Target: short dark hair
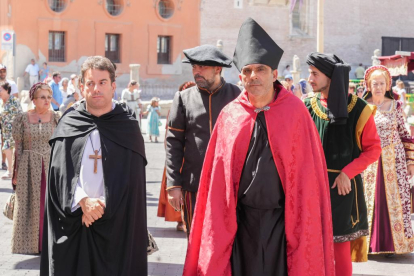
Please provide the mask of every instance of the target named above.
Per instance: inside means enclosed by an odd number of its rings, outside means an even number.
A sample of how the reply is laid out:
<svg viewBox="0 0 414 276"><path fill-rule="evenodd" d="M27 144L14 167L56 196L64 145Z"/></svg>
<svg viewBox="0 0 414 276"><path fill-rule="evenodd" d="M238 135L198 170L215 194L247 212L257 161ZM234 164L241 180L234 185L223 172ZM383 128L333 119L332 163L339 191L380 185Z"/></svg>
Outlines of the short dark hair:
<svg viewBox="0 0 414 276"><path fill-rule="evenodd" d="M11 87L9 83L7 82L2 82L0 86L10 94L11 92Z"/></svg>
<svg viewBox="0 0 414 276"><path fill-rule="evenodd" d="M109 73L110 77L111 83L115 82L116 75L115 74L116 69L116 65L111 61L107 58L102 56L89 56L83 63L81 67L81 76L80 81L83 85L84 84L85 80L84 76L86 71L90 69L97 69L102 71L106 71Z"/></svg>
<svg viewBox="0 0 414 276"><path fill-rule="evenodd" d="M42 64L47 65L47 63L45 62Z"/></svg>
<svg viewBox="0 0 414 276"><path fill-rule="evenodd" d="M54 73L53 71L52 77L55 78L57 76L61 75L61 73L57 71L55 71Z"/></svg>

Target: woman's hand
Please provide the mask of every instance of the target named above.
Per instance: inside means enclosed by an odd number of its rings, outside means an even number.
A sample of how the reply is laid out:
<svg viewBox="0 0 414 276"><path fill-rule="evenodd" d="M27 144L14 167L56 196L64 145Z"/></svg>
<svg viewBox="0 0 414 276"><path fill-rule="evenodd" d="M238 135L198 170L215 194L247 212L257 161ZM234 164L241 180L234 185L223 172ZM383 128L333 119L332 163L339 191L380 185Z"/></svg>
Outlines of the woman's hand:
<svg viewBox="0 0 414 276"><path fill-rule="evenodd" d="M407 175L410 180L411 180L414 175L414 164L410 164L412 165L408 165L407 168Z"/></svg>

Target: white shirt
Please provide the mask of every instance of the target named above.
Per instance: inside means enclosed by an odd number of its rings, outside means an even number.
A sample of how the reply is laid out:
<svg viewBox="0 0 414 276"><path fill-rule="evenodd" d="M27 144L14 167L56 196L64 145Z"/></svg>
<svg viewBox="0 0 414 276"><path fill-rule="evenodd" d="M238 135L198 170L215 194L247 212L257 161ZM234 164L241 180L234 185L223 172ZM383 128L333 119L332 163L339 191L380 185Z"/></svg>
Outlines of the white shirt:
<svg viewBox="0 0 414 276"><path fill-rule="evenodd" d="M139 110L139 104L141 104L140 96L141 92L141 90L134 90L132 94L128 89L124 89L122 92L121 101L122 102L126 103L131 109L135 111Z"/></svg>
<svg viewBox="0 0 414 276"><path fill-rule="evenodd" d="M6 78L6 82L10 84L11 88L11 93L10 93L11 95L16 94L18 94L18 89L16 83L14 81L7 79Z"/></svg>
<svg viewBox="0 0 414 276"><path fill-rule="evenodd" d="M59 87L61 88L58 90L60 90L62 95L63 101L67 99L68 93L67 91L66 93L63 89L63 87ZM68 87L67 90L68 91Z"/></svg>
<svg viewBox="0 0 414 276"><path fill-rule="evenodd" d="M74 196L72 204L72 212L73 212L80 207L79 203L83 198L87 197L94 198L98 198L105 197L102 159L98 159L97 164L97 173L94 173L94 166L95 160L88 157L91 155L95 155L94 149L99 151L98 155L102 156L102 153L100 139L100 135L98 130L93 130L87 140L85 147L82 158L81 165L80 173L77 185L75 189Z"/></svg>
<svg viewBox="0 0 414 276"><path fill-rule="evenodd" d="M102 156L102 152L100 139L100 135L98 130L93 130L87 140L85 147L82 158L81 165L80 173L77 185L75 188L74 197L72 203L72 213L80 207L79 203L82 199L86 197L93 198L99 198L103 199L106 198L104 188L104 182L102 162L102 158L97 160L97 174L94 173L94 164L95 160L88 157L91 155L95 155L94 150L98 150L98 155ZM112 104L112 111L115 107L114 101Z"/></svg>
<svg viewBox="0 0 414 276"><path fill-rule="evenodd" d="M29 73L30 76L37 76L39 72L39 66L37 64L31 65L33 64L29 64L26 68L25 72Z"/></svg>
<svg viewBox="0 0 414 276"><path fill-rule="evenodd" d="M69 83L67 90L67 94L70 95L74 94L72 93L77 93L79 95L79 99L83 99L82 98L79 88L75 87L72 83Z"/></svg>

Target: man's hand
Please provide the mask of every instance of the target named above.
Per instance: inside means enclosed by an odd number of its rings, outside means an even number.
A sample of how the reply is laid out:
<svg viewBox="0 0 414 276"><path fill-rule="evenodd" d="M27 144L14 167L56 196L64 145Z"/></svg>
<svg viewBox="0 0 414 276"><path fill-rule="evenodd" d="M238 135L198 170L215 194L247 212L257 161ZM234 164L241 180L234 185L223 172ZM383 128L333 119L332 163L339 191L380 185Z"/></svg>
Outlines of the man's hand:
<svg viewBox="0 0 414 276"><path fill-rule="evenodd" d="M410 181L413 177L414 175L414 165L408 165L407 168L407 175Z"/></svg>
<svg viewBox="0 0 414 276"><path fill-rule="evenodd" d="M175 210L176 211L181 211L181 206L183 203L183 201L181 189L177 188L169 190L168 191L168 201L170 204Z"/></svg>
<svg viewBox="0 0 414 276"><path fill-rule="evenodd" d="M338 189L338 194L340 195L344 195L344 196L350 193L351 191L351 182L348 176L343 172L341 172L335 180L335 181L332 187L330 188L334 189L336 186Z"/></svg>
<svg viewBox="0 0 414 276"><path fill-rule="evenodd" d="M85 197L79 203L83 212L82 219L82 223L87 227L89 227L95 221L101 218L104 213L105 203L99 199L95 198L91 198Z"/></svg>

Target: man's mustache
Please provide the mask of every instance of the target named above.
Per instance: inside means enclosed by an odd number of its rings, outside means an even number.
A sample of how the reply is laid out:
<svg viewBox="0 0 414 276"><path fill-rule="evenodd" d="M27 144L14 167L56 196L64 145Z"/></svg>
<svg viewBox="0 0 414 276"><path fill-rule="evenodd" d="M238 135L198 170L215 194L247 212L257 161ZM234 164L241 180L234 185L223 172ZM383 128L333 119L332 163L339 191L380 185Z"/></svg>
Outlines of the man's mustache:
<svg viewBox="0 0 414 276"><path fill-rule="evenodd" d="M195 79L200 78L204 79L204 80L206 79L202 76L198 74L197 73L194 77Z"/></svg>

